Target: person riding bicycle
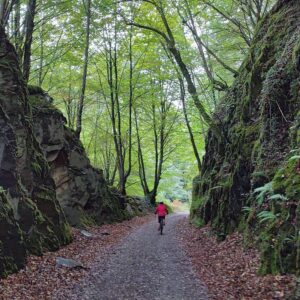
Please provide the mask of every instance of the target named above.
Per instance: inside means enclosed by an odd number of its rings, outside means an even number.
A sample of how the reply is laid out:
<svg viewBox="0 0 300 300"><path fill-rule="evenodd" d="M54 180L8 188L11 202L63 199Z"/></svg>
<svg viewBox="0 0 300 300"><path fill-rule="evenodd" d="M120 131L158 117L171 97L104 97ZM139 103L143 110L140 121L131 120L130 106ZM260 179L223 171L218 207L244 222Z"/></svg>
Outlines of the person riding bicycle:
<svg viewBox="0 0 300 300"><path fill-rule="evenodd" d="M163 220L163 224L165 225L165 217L168 213L168 210L166 206L163 202L160 202L156 208L155 210L155 214L159 215L158 216L158 222L160 225L160 221ZM158 230L160 230L160 227L158 227Z"/></svg>

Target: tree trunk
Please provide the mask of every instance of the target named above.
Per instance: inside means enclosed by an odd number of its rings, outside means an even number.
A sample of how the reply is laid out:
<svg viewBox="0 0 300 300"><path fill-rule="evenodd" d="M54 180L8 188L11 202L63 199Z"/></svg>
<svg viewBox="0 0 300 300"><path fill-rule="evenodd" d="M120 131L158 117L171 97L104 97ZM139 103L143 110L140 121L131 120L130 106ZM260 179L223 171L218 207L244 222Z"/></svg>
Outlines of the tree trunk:
<svg viewBox="0 0 300 300"><path fill-rule="evenodd" d="M26 29L25 38L23 56L23 77L25 82L27 83L29 79L30 74L31 62L31 50L33 34L34 26L34 19L36 12L36 0L29 0L27 8L25 24L25 31Z"/></svg>
<svg viewBox="0 0 300 300"><path fill-rule="evenodd" d="M83 74L82 79L81 93L78 105L77 114L76 135L79 139L81 134L82 126L82 118L84 103L85 94L87 77L87 73L89 56L90 36L90 32L91 12L91 0L87 0L86 13L87 20L86 29L86 42L84 56Z"/></svg>
<svg viewBox="0 0 300 300"><path fill-rule="evenodd" d="M190 125L190 124L186 107L185 98L185 92L184 83L182 79L183 78L179 78L180 86L181 101L182 103L184 116L186 125L189 133L190 139L195 157L197 161L197 164L199 173L201 173L202 166L200 156L197 147L192 129Z"/></svg>
<svg viewBox="0 0 300 300"><path fill-rule="evenodd" d="M145 193L145 198L147 202L151 204L153 206L155 206L156 201L157 191L152 190L152 191L147 193L146 195Z"/></svg>

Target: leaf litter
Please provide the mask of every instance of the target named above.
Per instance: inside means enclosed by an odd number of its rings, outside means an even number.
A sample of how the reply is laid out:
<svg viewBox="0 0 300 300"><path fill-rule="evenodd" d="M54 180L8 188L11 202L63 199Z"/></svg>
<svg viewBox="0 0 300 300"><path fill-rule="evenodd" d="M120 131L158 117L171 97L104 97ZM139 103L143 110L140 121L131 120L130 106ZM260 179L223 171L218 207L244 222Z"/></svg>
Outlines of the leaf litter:
<svg viewBox="0 0 300 300"><path fill-rule="evenodd" d="M257 275L260 263L259 252L253 248L244 249L243 244L243 236L237 232L230 235L222 242L217 242L216 237L212 235L210 226L208 225L200 229L190 225L187 217L179 222L177 228L178 238L184 249L188 258L192 263L193 267L199 278L208 288L210 299L216 300L225 299L257 300L290 299L292 294L296 287L296 277L292 275L273 275L261 276Z"/></svg>
<svg viewBox="0 0 300 300"><path fill-rule="evenodd" d="M4 279L0 279L0 300L31 300L42 299L44 300L56 298L57 292L66 293L77 283L88 274L88 270L94 265L96 260L105 259L106 255L110 254L111 248L137 228L153 219L153 216L148 215L143 217L136 217L130 220L115 224L109 224L96 227L90 227L82 233L82 230L72 228L72 233L73 239L72 243L55 252L46 252L42 257L34 256L28 256L26 267L17 273L10 275ZM71 268L56 265L57 258L69 259L73 261L82 263L85 267Z"/></svg>
<svg viewBox="0 0 300 300"><path fill-rule="evenodd" d="M259 252L252 248L244 250L242 236L237 233L228 236L225 241L218 243L212 234L209 226L198 229L189 224L188 218L184 218L177 226L177 237L201 282L207 286L210 299L216 300L223 299L259 300L284 299L290 299L291 292L295 289L296 283L295 277L291 275L263 276L257 276L259 266ZM73 242L56 252L49 252L40 257L36 256L29 256L26 267L17 273L0 280L0 300L19 300L52 299L67 293L88 274L89 270L95 263L105 259L108 255L112 255L113 247L119 243L134 230L153 219L152 214L144 217L137 217L131 220L116 224L104 225L97 227L91 227L82 233L79 229L72 228ZM83 263L84 268L69 268L56 266L56 260L59 256Z"/></svg>

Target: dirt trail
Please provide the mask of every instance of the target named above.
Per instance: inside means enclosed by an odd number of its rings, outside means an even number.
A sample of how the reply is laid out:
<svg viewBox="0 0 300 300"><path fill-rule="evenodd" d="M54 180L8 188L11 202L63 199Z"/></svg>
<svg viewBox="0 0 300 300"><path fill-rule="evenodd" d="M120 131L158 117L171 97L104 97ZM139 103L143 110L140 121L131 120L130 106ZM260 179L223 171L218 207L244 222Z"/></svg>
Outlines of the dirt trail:
<svg viewBox="0 0 300 300"><path fill-rule="evenodd" d="M183 251L177 241L175 235L176 223L186 216L183 214L175 214L168 217L163 236L159 235L156 222L147 223L131 234L118 246L112 249L104 264L96 265L85 279L73 289L71 294L67 295L64 299L99 299L103 300L110 299L118 300L129 299L135 299L152 300L156 299L189 300L201 300L208 299L206 289L203 284L199 281L193 272L190 264L187 260Z"/></svg>

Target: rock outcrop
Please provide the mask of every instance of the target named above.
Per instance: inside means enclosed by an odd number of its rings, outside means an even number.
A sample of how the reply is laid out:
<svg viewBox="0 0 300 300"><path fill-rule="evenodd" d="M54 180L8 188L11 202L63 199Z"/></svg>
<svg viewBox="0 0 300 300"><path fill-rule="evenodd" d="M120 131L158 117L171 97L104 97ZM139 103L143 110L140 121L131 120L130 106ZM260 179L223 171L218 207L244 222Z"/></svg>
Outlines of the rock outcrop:
<svg viewBox="0 0 300 300"><path fill-rule="evenodd" d="M261 250L262 256L261 273L300 272L300 210L299 206L300 196L300 35L300 2L296 0L280 0L264 20L260 21L253 43L246 58L239 71L239 75L219 106L214 119L224 132L224 139L218 139L210 131L206 143L206 151L201 175L195 178L191 217L194 223L200 224L211 222L213 229L221 239L239 227L244 232L246 241L254 241Z"/></svg>
<svg viewBox="0 0 300 300"><path fill-rule="evenodd" d="M50 167L50 173L55 183L57 198L66 215L68 221L71 225L78 226L92 223L101 224L105 222L118 221L131 217L144 210L143 202L138 199L121 196L116 189L109 188L105 180L101 170L94 168L90 163L82 144L71 129L66 126L66 121L62 113L53 106L51 97L38 87L29 87L29 98L33 112L33 131L42 149Z"/></svg>
<svg viewBox="0 0 300 300"><path fill-rule="evenodd" d="M92 166L81 143L70 129L65 126L65 120L62 114L51 104L52 100L41 88L25 87L18 64L15 50L9 42L0 26L0 175L0 278L20 269L25 264L27 254L41 255L45 251L57 249L71 240L69 225L78 225L101 224L105 222L120 221L135 215L144 209L141 202L134 198L123 197L108 187L101 172Z"/></svg>
<svg viewBox="0 0 300 300"><path fill-rule="evenodd" d="M62 210L56 198L54 182L51 177L47 163L32 131L32 121L27 92L21 76L15 51L11 44L7 40L4 31L0 25L0 148L0 277L15 271L24 265L27 253L41 254L44 250L54 250L70 241L69 228Z"/></svg>

